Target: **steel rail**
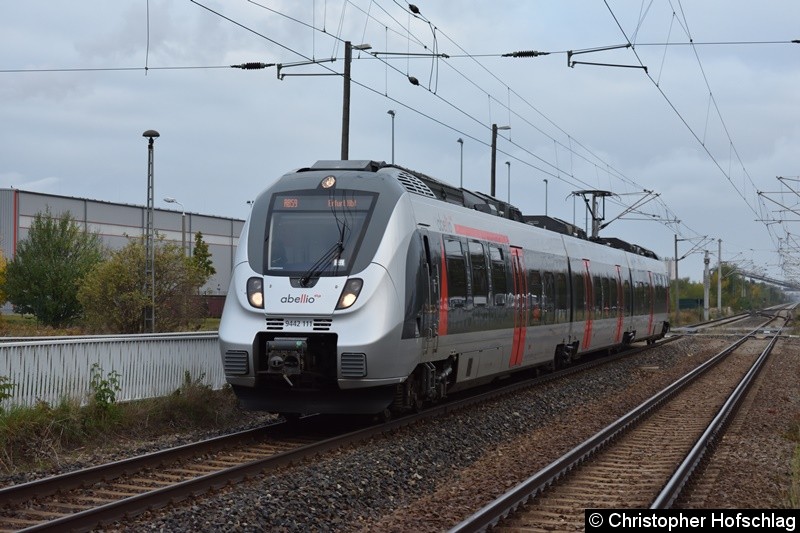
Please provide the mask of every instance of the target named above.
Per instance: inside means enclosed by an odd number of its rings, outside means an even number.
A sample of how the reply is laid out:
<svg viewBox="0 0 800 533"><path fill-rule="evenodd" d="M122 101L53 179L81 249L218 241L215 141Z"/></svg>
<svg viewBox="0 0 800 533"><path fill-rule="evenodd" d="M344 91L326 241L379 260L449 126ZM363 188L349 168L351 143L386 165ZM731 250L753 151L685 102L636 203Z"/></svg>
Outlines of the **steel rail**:
<svg viewBox="0 0 800 533"><path fill-rule="evenodd" d="M222 487L282 466L300 462L306 458L390 432L428 418L444 415L472 405L488 401L627 357L678 339L680 336L672 336L655 344L633 348L558 371L433 406L420 412L302 446L280 453L207 474L175 484L67 515L22 529L26 532L41 531L86 530L126 517L133 516L206 491ZM181 446L86 469L0 489L0 501L7 503L20 502L83 486L103 480L109 480L124 474L176 460L198 450L217 450L226 445L250 439L256 439L272 426L268 426Z"/></svg>
<svg viewBox="0 0 800 533"><path fill-rule="evenodd" d="M541 493L578 465L635 425L693 381L713 367L753 336L762 328L762 324L726 348L704 363L671 384L617 420L542 469L538 472L449 530L452 533L468 533L488 530L528 501Z"/></svg>
<svg viewBox="0 0 800 533"><path fill-rule="evenodd" d="M226 446L260 437L270 428L274 429L279 423L221 436L199 442L191 443L134 457L36 480L25 483L0 488L0 500L5 504L13 504L29 500L35 497L44 497L63 491L78 488L87 484L115 478L124 474L155 466L184 457L191 453L204 453L221 449Z"/></svg>
<svg viewBox="0 0 800 533"><path fill-rule="evenodd" d="M768 357L771 353L781 333L776 333L745 376L719 411L683 461L650 506L651 509L669 509L680 495L704 458L725 431L742 402L745 396L760 373Z"/></svg>
<svg viewBox="0 0 800 533"><path fill-rule="evenodd" d="M734 323L745 320L753 315L748 312L740 313L726 317L712 319L710 320L688 325L676 326L674 329L675 332L694 332L697 330L711 328Z"/></svg>

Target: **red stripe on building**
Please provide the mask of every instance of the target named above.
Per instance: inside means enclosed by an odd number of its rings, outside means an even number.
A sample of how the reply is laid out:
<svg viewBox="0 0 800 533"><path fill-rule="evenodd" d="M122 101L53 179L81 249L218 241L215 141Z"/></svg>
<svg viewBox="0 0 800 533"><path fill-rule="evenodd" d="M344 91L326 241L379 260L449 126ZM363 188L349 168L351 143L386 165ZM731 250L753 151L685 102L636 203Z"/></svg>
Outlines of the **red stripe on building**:
<svg viewBox="0 0 800 533"><path fill-rule="evenodd" d="M17 245L18 241L19 227L19 191L15 189L13 197L13 237L12 258L16 256Z"/></svg>
<svg viewBox="0 0 800 533"><path fill-rule="evenodd" d="M457 224L455 224L454 229L457 234L483 240L508 244L509 240L508 236L488 231L470 227Z"/></svg>

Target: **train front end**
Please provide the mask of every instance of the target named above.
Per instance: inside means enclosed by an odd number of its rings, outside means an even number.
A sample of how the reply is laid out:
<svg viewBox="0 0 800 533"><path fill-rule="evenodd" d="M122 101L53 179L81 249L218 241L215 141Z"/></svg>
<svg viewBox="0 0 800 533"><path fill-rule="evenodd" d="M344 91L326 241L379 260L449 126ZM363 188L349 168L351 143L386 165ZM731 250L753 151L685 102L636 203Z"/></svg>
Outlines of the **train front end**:
<svg viewBox="0 0 800 533"><path fill-rule="evenodd" d="M234 271L219 330L222 356L226 379L245 408L283 413L377 413L390 406L396 385L405 379L415 366L415 342L401 342L403 323L401 273L396 271L398 250L406 250L414 228L410 207L402 201L403 191L394 180L382 178L373 162L323 162L284 176L254 201L237 250Z"/></svg>

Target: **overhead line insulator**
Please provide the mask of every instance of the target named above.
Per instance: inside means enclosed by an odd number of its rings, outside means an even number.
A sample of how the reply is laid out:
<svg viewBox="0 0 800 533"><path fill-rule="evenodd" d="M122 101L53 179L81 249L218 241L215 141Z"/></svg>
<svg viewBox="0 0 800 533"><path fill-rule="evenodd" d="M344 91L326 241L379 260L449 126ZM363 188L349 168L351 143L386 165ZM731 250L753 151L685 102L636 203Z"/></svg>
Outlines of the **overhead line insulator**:
<svg viewBox="0 0 800 533"><path fill-rule="evenodd" d="M231 65L231 68L238 68L246 70L251 70L262 69L270 67L275 65L275 63L251 62L248 62L236 65Z"/></svg>
<svg viewBox="0 0 800 533"><path fill-rule="evenodd" d="M530 50L528 51L517 51L509 53L503 54L502 53L502 57L537 57L547 55L549 55L549 52L542 52L534 50Z"/></svg>

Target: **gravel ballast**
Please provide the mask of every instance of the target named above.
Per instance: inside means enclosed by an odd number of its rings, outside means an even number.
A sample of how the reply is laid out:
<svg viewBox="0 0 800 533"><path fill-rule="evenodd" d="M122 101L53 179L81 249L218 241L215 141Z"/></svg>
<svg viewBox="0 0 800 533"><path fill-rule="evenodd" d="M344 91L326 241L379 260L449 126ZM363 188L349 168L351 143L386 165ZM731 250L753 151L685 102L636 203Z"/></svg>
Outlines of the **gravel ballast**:
<svg viewBox="0 0 800 533"><path fill-rule="evenodd" d="M297 468L268 475L197 499L193 503L146 514L132 522L113 526L120 530L184 531L188 530L295 531L441 531L446 530L635 406L726 345L727 339L684 338L641 356L614 363L589 372L407 428L354 448L327 454ZM760 480L741 476L730 483L747 486L746 493L761 493L758 507L776 508L788 505L787 494L792 445L786 441L772 452L753 456L773 487L766 491ZM785 435L793 419L797 423L798 407L796 401L783 401L784 409L774 414L773 439ZM800 365L798 357L787 355L779 374L797 376ZM798 344L796 340L785 342L782 350L797 353ZM785 393L791 398L798 399L796 378ZM728 507L749 506L749 501L728 500ZM751 411L758 402L773 403L769 393L754 402ZM766 393L773 389L771 385L761 387Z"/></svg>
<svg viewBox="0 0 800 533"><path fill-rule="evenodd" d="M130 531L445 531L485 504L523 480L729 344L729 338L686 337L653 350L564 379L396 431L389 436L327 454L310 461L125 521L105 526L103 530ZM775 356L742 409L747 418L733 425L726 439L734 450L714 457L707 470L715 481L712 489L698 485L684 505L690 508L779 508L789 506L792 454L798 441L790 439L800 420L800 339L780 340ZM102 453L87 452L64 460L65 470L110 458L149 452L171 443L181 443L198 438L198 434L171 435L149 445L138 443ZM258 423L256 417L242 427ZM25 477L40 477L42 473L33 473Z"/></svg>

